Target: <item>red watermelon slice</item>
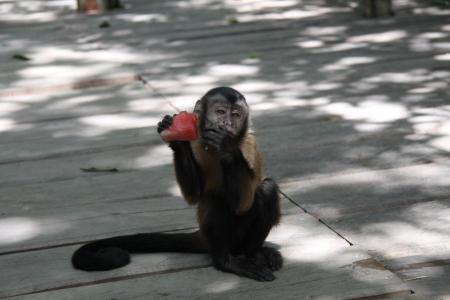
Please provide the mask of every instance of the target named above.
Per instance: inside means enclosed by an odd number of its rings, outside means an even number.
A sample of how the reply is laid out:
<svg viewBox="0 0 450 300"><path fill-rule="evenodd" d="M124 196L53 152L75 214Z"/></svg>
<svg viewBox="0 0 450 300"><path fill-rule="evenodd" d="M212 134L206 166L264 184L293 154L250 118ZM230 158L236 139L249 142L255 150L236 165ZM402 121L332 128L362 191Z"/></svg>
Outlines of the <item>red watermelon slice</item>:
<svg viewBox="0 0 450 300"><path fill-rule="evenodd" d="M194 113L190 113L183 111L176 115L173 119L172 125L168 128L161 132L161 137L165 142L178 141L189 141L197 139L198 135L197 130L197 115Z"/></svg>

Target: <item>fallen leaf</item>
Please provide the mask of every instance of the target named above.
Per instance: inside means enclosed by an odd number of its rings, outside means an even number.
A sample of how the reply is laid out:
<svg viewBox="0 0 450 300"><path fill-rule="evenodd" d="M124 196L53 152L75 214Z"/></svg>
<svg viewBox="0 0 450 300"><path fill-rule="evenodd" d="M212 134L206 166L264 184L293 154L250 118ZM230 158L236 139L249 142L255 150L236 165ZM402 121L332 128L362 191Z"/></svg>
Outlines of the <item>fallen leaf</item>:
<svg viewBox="0 0 450 300"><path fill-rule="evenodd" d="M28 57L22 54L15 54L11 57L18 60L26 61L30 61L31 59Z"/></svg>

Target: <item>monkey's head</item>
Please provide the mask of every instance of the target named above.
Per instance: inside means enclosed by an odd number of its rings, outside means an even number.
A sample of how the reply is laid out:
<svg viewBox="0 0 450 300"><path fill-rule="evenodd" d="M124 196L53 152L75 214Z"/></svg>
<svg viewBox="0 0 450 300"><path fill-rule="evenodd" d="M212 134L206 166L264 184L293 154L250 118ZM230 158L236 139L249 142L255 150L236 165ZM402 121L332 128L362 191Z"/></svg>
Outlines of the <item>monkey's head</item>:
<svg viewBox="0 0 450 300"><path fill-rule="evenodd" d="M209 128L220 128L225 130L235 138L241 138L246 134L248 127L248 122L249 110L244 96L236 90L229 87L218 87L210 90L197 102L195 111L199 113L200 119L200 130L202 131Z"/></svg>

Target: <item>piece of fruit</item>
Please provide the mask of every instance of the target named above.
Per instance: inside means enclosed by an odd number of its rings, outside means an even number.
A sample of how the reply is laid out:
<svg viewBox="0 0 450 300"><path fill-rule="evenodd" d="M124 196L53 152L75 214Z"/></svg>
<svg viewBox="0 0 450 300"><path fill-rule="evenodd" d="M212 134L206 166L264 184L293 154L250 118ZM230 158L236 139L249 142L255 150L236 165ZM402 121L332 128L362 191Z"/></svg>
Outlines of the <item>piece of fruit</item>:
<svg viewBox="0 0 450 300"><path fill-rule="evenodd" d="M198 135L197 130L197 121L198 119L196 113L190 113L183 111L176 115L173 119L172 125L166 129L161 132L161 137L165 142L178 141L189 141L197 139Z"/></svg>

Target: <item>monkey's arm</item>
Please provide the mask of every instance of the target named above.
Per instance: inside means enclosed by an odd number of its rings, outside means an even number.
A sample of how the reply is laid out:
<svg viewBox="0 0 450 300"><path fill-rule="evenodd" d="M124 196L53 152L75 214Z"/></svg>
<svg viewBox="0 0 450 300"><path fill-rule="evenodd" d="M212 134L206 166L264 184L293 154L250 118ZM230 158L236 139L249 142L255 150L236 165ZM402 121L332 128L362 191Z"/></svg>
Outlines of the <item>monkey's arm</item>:
<svg viewBox="0 0 450 300"><path fill-rule="evenodd" d="M172 149L174 153L174 162L176 177L182 193L184 197L189 204L195 204L198 200L198 196L202 195L204 183L203 175L195 159L189 142L171 142L169 145Z"/></svg>
<svg viewBox="0 0 450 300"><path fill-rule="evenodd" d="M177 180L184 197L189 204L194 204L198 201L198 196L202 193L204 184L203 175L195 159L189 142L185 141L174 141L169 143L169 147L173 150L174 156L174 163ZM166 115L161 122L158 123L157 132L160 134L164 130L170 127L173 121L173 116Z"/></svg>

